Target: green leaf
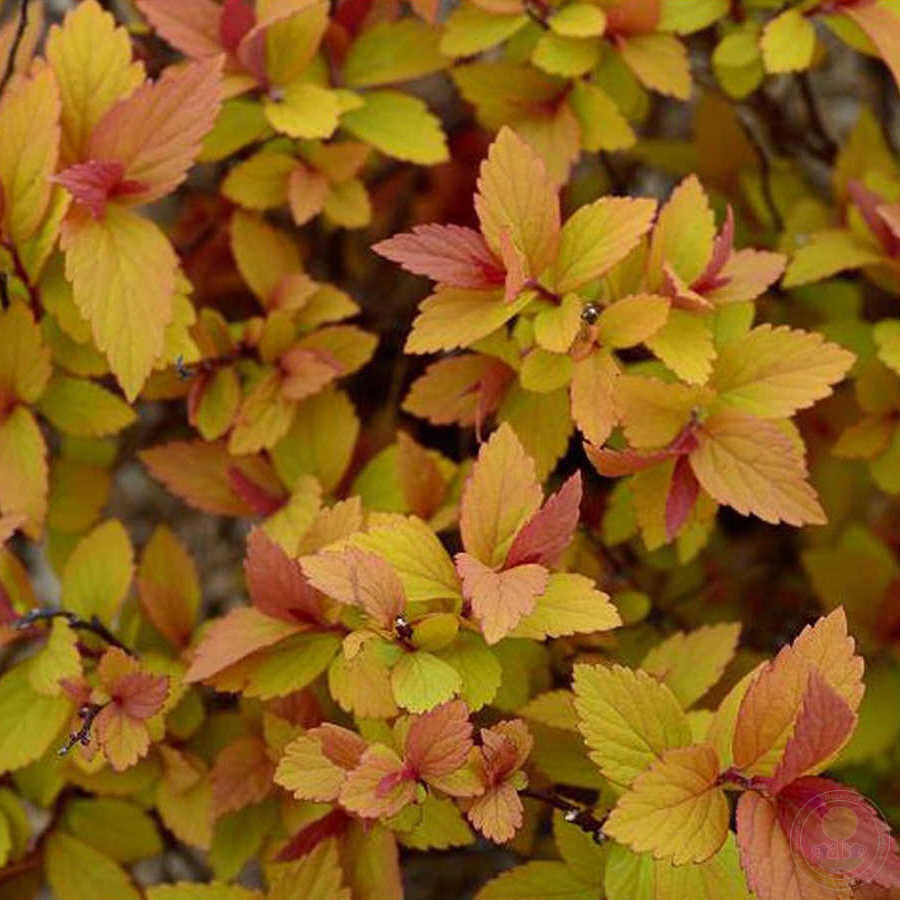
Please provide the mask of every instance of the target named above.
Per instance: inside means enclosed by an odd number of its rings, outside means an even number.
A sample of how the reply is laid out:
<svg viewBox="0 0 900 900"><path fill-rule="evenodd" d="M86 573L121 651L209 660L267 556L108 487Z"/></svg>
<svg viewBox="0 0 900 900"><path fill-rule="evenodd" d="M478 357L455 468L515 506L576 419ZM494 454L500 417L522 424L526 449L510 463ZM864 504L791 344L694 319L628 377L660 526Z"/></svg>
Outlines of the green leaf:
<svg viewBox="0 0 900 900"><path fill-rule="evenodd" d="M55 831L47 840L44 846L44 864L47 880L57 900L96 900L100 897L118 900L140 900L140 895L123 869L111 859L87 844L60 831Z"/></svg>
<svg viewBox="0 0 900 900"><path fill-rule="evenodd" d="M424 165L433 165L449 159L445 137L438 120L421 100L395 91L375 91L365 95L363 106L344 113L341 119L341 126L355 137L368 143L387 155L401 160Z"/></svg>
<svg viewBox="0 0 900 900"><path fill-rule="evenodd" d="M440 40L438 31L418 19L408 18L393 22L382 22L364 30L351 45L344 63L343 74L345 83L351 87L369 87L411 80L445 68L449 61L441 53L438 46Z"/></svg>
<svg viewBox="0 0 900 900"><path fill-rule="evenodd" d="M553 815L553 829L555 841L560 854L572 873L585 883L594 885L599 888L602 884L606 860L610 848L608 844L598 845L593 836L576 825L566 822L561 812L555 811Z"/></svg>
<svg viewBox="0 0 900 900"><path fill-rule="evenodd" d="M340 639L336 634L324 633L302 633L288 638L262 652L260 660L249 676L243 692L247 697L257 697L264 700L288 695L305 687L327 668L340 647Z"/></svg>
<svg viewBox="0 0 900 900"><path fill-rule="evenodd" d="M247 863L260 852L264 839L277 823L277 809L273 802L268 801L263 803L250 806L224 816L216 822L212 845L208 854L208 861L216 877L225 880L235 879Z"/></svg>
<svg viewBox="0 0 900 900"><path fill-rule="evenodd" d="M162 853L162 844L156 825L147 813L131 802L114 798L81 798L72 799L67 805L61 820L61 826L75 837L117 862L129 863Z"/></svg>
<svg viewBox="0 0 900 900"><path fill-rule="evenodd" d="M4 724L0 737L0 773L21 768L39 759L55 741L68 721L72 711L72 704L66 695L49 696L37 693L30 685L28 664L20 664L0 678L0 719Z"/></svg>
<svg viewBox="0 0 900 900"><path fill-rule="evenodd" d="M395 665L391 673L391 684L395 702L401 707L415 713L422 713L450 699L460 690L462 683L459 673L450 665L442 659L428 652L418 651L403 656Z"/></svg>
<svg viewBox="0 0 900 900"><path fill-rule="evenodd" d="M79 541L66 563L62 578L62 607L86 619L96 615L107 625L111 624L128 592L134 570L132 545L123 525L117 520L110 520L99 525Z"/></svg>
<svg viewBox="0 0 900 900"><path fill-rule="evenodd" d="M477 711L493 700L500 686L502 674L501 666L495 654L486 644L481 636L472 632L463 631L458 636L454 644L436 654L457 672L461 680L459 695L471 711Z"/></svg>
<svg viewBox="0 0 900 900"><path fill-rule="evenodd" d="M39 404L40 412L59 430L77 437L98 437L117 433L137 420L135 413L123 400L104 388L89 381L56 374L51 380Z"/></svg>
<svg viewBox="0 0 900 900"><path fill-rule="evenodd" d="M796 8L791 8L772 19L764 28L760 44L766 71L770 73L783 73L807 69L811 64L815 49L816 40L815 29L812 21Z"/></svg>
<svg viewBox="0 0 900 900"><path fill-rule="evenodd" d="M570 37L600 37L606 29L606 16L602 9L590 3L575 2L565 5L549 19L550 28L558 34Z"/></svg>
<svg viewBox="0 0 900 900"><path fill-rule="evenodd" d="M520 14L499 14L490 12L470 3L462 3L452 11L445 24L445 29L440 44L441 52L452 57L469 56L490 48L502 42L523 28L528 22L527 16Z"/></svg>
<svg viewBox="0 0 900 900"><path fill-rule="evenodd" d="M476 896L475 900L551 900L597 900L597 886L583 883L563 862L538 860L530 862L506 871L483 887Z"/></svg>
<svg viewBox="0 0 900 900"><path fill-rule="evenodd" d="M146 894L146 900L262 900L262 894L258 891L251 890L237 885L230 885L220 882L205 884L190 882L185 882L172 885L159 885L148 887Z"/></svg>
<svg viewBox="0 0 900 900"><path fill-rule="evenodd" d="M573 84L568 100L581 128L581 143L584 150L594 152L601 150L609 151L626 149L636 143L636 135L614 100L600 87L587 81L579 80Z"/></svg>

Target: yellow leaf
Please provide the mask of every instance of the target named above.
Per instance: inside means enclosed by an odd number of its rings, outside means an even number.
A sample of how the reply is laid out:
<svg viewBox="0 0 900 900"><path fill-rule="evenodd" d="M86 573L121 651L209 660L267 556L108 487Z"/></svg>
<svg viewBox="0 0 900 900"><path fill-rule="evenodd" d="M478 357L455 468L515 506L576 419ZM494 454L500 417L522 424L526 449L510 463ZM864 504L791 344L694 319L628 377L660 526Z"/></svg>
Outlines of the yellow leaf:
<svg viewBox="0 0 900 900"><path fill-rule="evenodd" d="M535 347L524 357L519 373L519 380L521 385L525 390L541 393L550 393L569 384L573 371L573 363L571 357L564 353L553 353L540 347Z"/></svg>
<svg viewBox="0 0 900 900"><path fill-rule="evenodd" d="M802 449L779 426L777 421L758 419L737 411L723 410L706 421L702 428L699 447L690 454L691 466L702 487L718 502L730 506L745 516L751 514L773 524L781 521L798 526L804 524L824 524L826 519L813 488L806 479L807 471Z"/></svg>
<svg viewBox="0 0 900 900"><path fill-rule="evenodd" d="M372 210L368 192L364 183L359 179L354 178L332 185L325 197L323 210L328 220L344 228L362 228L370 223L372 215Z"/></svg>
<svg viewBox="0 0 900 900"><path fill-rule="evenodd" d="M625 375L618 378L615 383L617 409L629 444L636 448L658 448L669 444L690 420L691 411L698 402L698 392L690 387L676 383L668 383L655 378L630 375Z"/></svg>
<svg viewBox="0 0 900 900"><path fill-rule="evenodd" d="M675 36L656 32L629 37L621 41L619 50L625 63L645 87L680 100L688 100L691 90L691 78L686 50L683 44Z"/></svg>
<svg viewBox="0 0 900 900"><path fill-rule="evenodd" d="M422 713L452 698L461 688L461 678L454 668L446 662L433 654L423 651L404 654L393 668L391 674L391 685L394 699L398 706L413 713Z"/></svg>
<svg viewBox="0 0 900 900"><path fill-rule="evenodd" d="M340 111L337 94L333 91L307 81L296 81L287 85L283 90L278 100L266 100L264 106L266 117L275 130L294 138L314 139L330 137L337 127Z"/></svg>
<svg viewBox="0 0 900 900"><path fill-rule="evenodd" d="M617 420L615 401L615 386L619 373L618 365L610 353L596 352L575 364L571 385L571 413L577 427L590 443L600 446L607 440Z"/></svg>
<svg viewBox="0 0 900 900"><path fill-rule="evenodd" d="M526 390L517 385L509 391L498 413L498 420L511 425L527 453L534 462L536 474L539 480L546 479L566 450L573 427L569 409L569 398L565 387L549 393L538 393Z"/></svg>
<svg viewBox="0 0 900 900"><path fill-rule="evenodd" d="M393 22L381 22L362 31L350 47L344 62L343 73L345 83L351 87L369 87L411 80L445 68L449 61L438 50L439 38L438 30L412 17Z"/></svg>
<svg viewBox="0 0 900 900"><path fill-rule="evenodd" d="M260 892L233 884L227 884L220 882L201 883L193 882L181 882L174 884L153 885L147 888L146 895L147 900L263 900L263 896Z"/></svg>
<svg viewBox="0 0 900 900"><path fill-rule="evenodd" d="M432 114L421 100L398 92L385 90L367 93L364 98L364 106L345 112L341 118L341 126L360 140L366 142L387 155L401 160L424 165L432 165L445 161L448 157L446 141L438 119Z"/></svg>
<svg viewBox="0 0 900 900"><path fill-rule="evenodd" d="M31 687L40 694L51 696L58 696L62 690L60 683L61 679L77 679L81 674L81 659L77 648L78 636L63 618L54 618L52 622L47 642L41 650L34 656L28 669L28 676Z"/></svg>
<svg viewBox="0 0 900 900"><path fill-rule="evenodd" d="M834 228L812 233L795 251L785 273L782 283L784 287L794 287L815 281L820 281L843 270L876 264L882 261L882 254L874 244L863 241L848 229Z"/></svg>
<svg viewBox="0 0 900 900"><path fill-rule="evenodd" d="M649 651L641 663L641 668L653 675L669 686L684 708L692 706L718 681L734 654L740 630L740 624L728 624L705 626L688 633L677 632Z"/></svg>
<svg viewBox="0 0 900 900"><path fill-rule="evenodd" d="M267 871L269 886L267 900L291 900L302 897L306 900L351 900L351 893L348 887L343 886L345 876L338 855L336 840L325 840L320 843L308 854L296 861L270 866Z"/></svg>
<svg viewBox="0 0 900 900"><path fill-rule="evenodd" d="M3 136L0 146L0 186L3 198L2 210L4 231L16 245L22 244L36 231L48 206L52 186L50 179L56 167L60 137L60 102L59 91L52 69L44 67L28 80L15 81L4 91L0 105L0 126Z"/></svg>
<svg viewBox="0 0 900 900"><path fill-rule="evenodd" d="M679 277L689 286L702 274L712 256L715 233L715 219L706 194L696 175L691 175L680 183L661 210L652 235L648 268L657 281L655 287L661 283L663 263L668 262Z"/></svg>
<svg viewBox="0 0 900 900"><path fill-rule="evenodd" d="M47 880L57 900L95 900L99 896L124 900L140 900L140 895L127 874L118 864L86 843L57 830L50 835L44 847L44 864Z"/></svg>
<svg viewBox="0 0 900 900"><path fill-rule="evenodd" d="M513 630L509 636L540 640L578 633L592 633L610 630L622 624L620 616L606 593L596 589L593 581L585 576L573 573L552 573L545 591L537 597L534 610L523 618Z"/></svg>
<svg viewBox="0 0 900 900"><path fill-rule="evenodd" d="M717 785L719 761L713 748L705 744L668 750L632 783L631 787L619 800L606 822L603 830L618 841L639 852L651 852L656 859L670 859L673 865L704 862L719 851L728 834L729 808L725 794Z"/></svg>
<svg viewBox="0 0 900 900"><path fill-rule="evenodd" d="M95 614L106 625L111 624L128 592L133 574L133 551L130 539L122 523L114 519L100 524L79 541L66 562L62 578L62 607L89 621Z"/></svg>
<svg viewBox="0 0 900 900"><path fill-rule="evenodd" d="M508 870L487 883L477 894L475 900L535 900L552 897L556 900L595 900L598 895L597 886L581 881L563 862L555 861L535 860Z"/></svg>
<svg viewBox="0 0 900 900"><path fill-rule="evenodd" d="M442 53L452 57L468 56L488 49L506 40L525 26L529 20L525 15L515 12L505 15L493 13L471 3L462 3L454 9L446 20L444 32L439 45Z"/></svg>
<svg viewBox="0 0 900 900"><path fill-rule="evenodd" d="M787 418L799 409L806 408L831 393L831 385L841 380L854 362L854 355L836 344L825 342L820 333L792 330L785 326L774 328L770 325L761 325L721 349L714 363L710 385L718 391L722 402L763 418Z"/></svg>
<svg viewBox="0 0 900 900"><path fill-rule="evenodd" d="M513 429L505 424L500 426L482 447L462 494L460 524L463 544L467 552L485 564L492 567L502 564L516 534L539 507L543 498L532 461L526 454Z"/></svg>
<svg viewBox="0 0 900 900"><path fill-rule="evenodd" d="M548 176L544 163L534 150L511 129L504 127L499 132L480 168L475 205L484 238L496 254L502 258L504 243L509 242L525 258L530 276L539 277L555 256L559 239L560 215L556 186Z"/></svg>
<svg viewBox="0 0 900 900"><path fill-rule="evenodd" d="M573 37L597 37L603 34L606 28L606 15L602 9L589 3L575 2L565 6L553 15L549 20L550 28L558 34Z"/></svg>
<svg viewBox="0 0 900 900"><path fill-rule="evenodd" d="M117 433L135 421L135 412L117 396L93 382L57 374L51 380L40 402L41 413L59 430L77 437L97 437Z"/></svg>
<svg viewBox="0 0 900 900"><path fill-rule="evenodd" d="M117 862L128 863L154 856L162 851L162 844L155 824L148 814L133 803L121 799L108 797L92 798L79 797L70 801L65 808L61 823L71 834Z"/></svg>
<svg viewBox="0 0 900 900"><path fill-rule="evenodd" d="M614 100L601 88L588 81L578 80L573 85L568 100L581 128L581 143L584 150L594 152L601 150L609 151L627 149L636 143L636 135Z"/></svg>
<svg viewBox="0 0 900 900"><path fill-rule="evenodd" d="M263 34L265 42L265 76L273 85L284 86L300 78L316 54L329 23L328 4L322 0L279 0L266 9L266 4L259 4L257 11L257 27Z"/></svg>
<svg viewBox="0 0 900 900"><path fill-rule="evenodd" d="M274 294L285 275L302 271L299 252L293 240L284 232L269 225L261 217L237 210L232 218L230 227L231 249L242 277L266 309L274 304Z"/></svg>
<svg viewBox="0 0 900 900"><path fill-rule="evenodd" d="M536 67L552 75L568 78L575 78L584 75L594 68L600 57L601 44L595 39L589 37L567 36L554 30L542 33L531 55L531 60Z"/></svg>
<svg viewBox="0 0 900 900"><path fill-rule="evenodd" d="M589 748L591 757L608 779L626 787L667 750L688 745L693 740L687 718L671 690L640 670L630 670L618 665L607 667L579 664L574 669L575 706L579 717L579 728Z"/></svg>
<svg viewBox="0 0 900 900"><path fill-rule="evenodd" d="M643 294L624 297L604 309L597 318L596 325L597 338L601 344L615 349L631 347L651 337L665 324L669 314L669 302L667 298L650 294Z"/></svg>
<svg viewBox="0 0 900 900"><path fill-rule="evenodd" d="M812 61L816 42L815 29L811 20L798 9L792 7L769 21L763 31L760 44L766 71L770 73L783 73L808 69Z"/></svg>
<svg viewBox="0 0 900 900"><path fill-rule="evenodd" d="M18 405L0 424L0 515L21 515L26 518L25 533L34 540L42 534L47 507L48 474L45 443L39 427L29 409Z"/></svg>
<svg viewBox="0 0 900 900"><path fill-rule="evenodd" d="M54 696L39 694L31 687L27 664L21 664L6 673L0 679L0 714L7 725L0 734L0 773L18 769L41 758L57 738L72 714L72 702L63 694Z"/></svg>
<svg viewBox="0 0 900 900"><path fill-rule="evenodd" d="M526 307L535 296L531 291L525 291L510 303L504 301L502 292L497 290L476 290L444 287L439 289L423 301L405 345L406 353L420 354L468 346L490 334Z"/></svg>
<svg viewBox="0 0 900 900"><path fill-rule="evenodd" d="M112 369L130 402L136 397L164 346L165 329L172 317L177 261L171 245L157 225L111 202L103 219L96 219L85 213L70 217L62 227L62 245L66 255L66 275L73 285L75 302L84 317L90 320L95 343L107 356Z"/></svg>
<svg viewBox="0 0 900 900"><path fill-rule="evenodd" d="M618 197L604 197L579 209L565 222L560 237L558 254L554 266L552 282L558 292L564 293L580 287L605 273L628 254L635 246L640 238L650 227L656 208L655 200Z"/></svg>
<svg viewBox="0 0 900 900"><path fill-rule="evenodd" d="M647 347L679 377L692 384L700 384L706 381L712 369L711 363L716 354L710 317L682 309L672 308L663 326L645 340Z"/></svg>
<svg viewBox="0 0 900 900"><path fill-rule="evenodd" d="M222 184L222 193L236 203L249 209L263 210L287 204L289 178L297 164L293 156L282 153L262 151L234 165L229 171Z"/></svg>
<svg viewBox="0 0 900 900"><path fill-rule="evenodd" d="M93 130L104 114L115 102L131 93L145 77L142 63L132 61L132 47L129 33L124 27L116 27L114 17L104 10L96 0L86 0L67 13L62 26L54 25L48 34L46 56L56 74L62 103L61 121L62 125L61 163L65 166L87 159L88 144Z"/></svg>
<svg viewBox="0 0 900 900"><path fill-rule="evenodd" d="M44 391L51 372L50 352L43 345L40 328L35 322L27 305L16 302L0 313L0 384L0 406L17 400L27 404L34 404Z"/></svg>
<svg viewBox="0 0 900 900"><path fill-rule="evenodd" d="M728 95L736 99L741 99L754 91L766 75L759 46L759 27L756 22L747 21L740 27L730 32L719 41L712 55L713 68L720 84Z"/></svg>

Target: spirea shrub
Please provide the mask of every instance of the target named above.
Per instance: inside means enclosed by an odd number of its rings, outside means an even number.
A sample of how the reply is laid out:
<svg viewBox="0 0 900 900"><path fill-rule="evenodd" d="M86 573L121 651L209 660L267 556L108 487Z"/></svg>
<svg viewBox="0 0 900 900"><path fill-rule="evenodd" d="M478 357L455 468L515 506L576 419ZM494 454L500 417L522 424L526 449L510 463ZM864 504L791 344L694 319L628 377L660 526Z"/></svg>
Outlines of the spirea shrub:
<svg viewBox="0 0 900 900"><path fill-rule="evenodd" d="M900 862L890 825L900 817L900 563L900 159L895 151L900 65L900 7L892 0L408 0L85 0L60 6L13 0L0 33L0 895L1 900L388 900L465 897L481 900L815 900L896 897Z"/></svg>

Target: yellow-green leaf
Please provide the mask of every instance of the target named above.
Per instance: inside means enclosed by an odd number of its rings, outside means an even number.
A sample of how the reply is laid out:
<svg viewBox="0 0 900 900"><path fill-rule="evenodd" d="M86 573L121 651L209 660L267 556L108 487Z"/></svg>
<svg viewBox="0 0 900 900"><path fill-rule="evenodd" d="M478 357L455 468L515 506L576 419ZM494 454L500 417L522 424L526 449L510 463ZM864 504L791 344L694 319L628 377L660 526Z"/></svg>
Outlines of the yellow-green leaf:
<svg viewBox="0 0 900 900"><path fill-rule="evenodd" d="M57 374L50 381L40 401L40 412L59 430L77 437L98 437L117 433L135 421L136 416L133 410L117 396L99 385L89 381Z"/></svg>
<svg viewBox="0 0 900 900"><path fill-rule="evenodd" d="M344 82L351 87L369 87L411 80L444 68L448 62L439 49L439 35L436 29L415 18L408 18L392 22L382 22L362 31L350 47L345 60L343 70Z"/></svg>

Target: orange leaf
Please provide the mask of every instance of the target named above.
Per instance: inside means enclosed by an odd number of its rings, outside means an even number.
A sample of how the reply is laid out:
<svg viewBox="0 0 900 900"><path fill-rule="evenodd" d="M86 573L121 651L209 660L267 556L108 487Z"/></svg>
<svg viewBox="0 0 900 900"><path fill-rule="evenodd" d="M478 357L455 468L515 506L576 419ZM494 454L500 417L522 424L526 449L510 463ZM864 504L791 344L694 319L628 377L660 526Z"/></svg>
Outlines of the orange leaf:
<svg viewBox="0 0 900 900"><path fill-rule="evenodd" d="M430 777L445 775L463 766L472 747L472 726L468 718L468 709L463 701L455 700L437 706L425 713L414 718L408 730L404 744L404 750L407 763L413 768L417 776L427 781Z"/></svg>
<svg viewBox="0 0 900 900"><path fill-rule="evenodd" d="M397 813L414 800L416 792L416 783L412 773L394 751L384 745L374 744L363 754L359 766L349 774L340 792L340 803L347 809L365 818L387 818Z"/></svg>
<svg viewBox="0 0 900 900"><path fill-rule="evenodd" d="M223 9L212 0L192 0L186 3L181 0L136 0L136 5L155 30L159 34L174 47L189 57L215 56L222 52L222 43L220 39L220 21Z"/></svg>
<svg viewBox="0 0 900 900"><path fill-rule="evenodd" d="M536 477L534 463L526 454L513 429L504 422L482 447L464 488L461 501L460 529L464 548L468 554L488 566L498 566L505 560L516 534L538 509L542 499L542 492Z"/></svg>
<svg viewBox="0 0 900 900"><path fill-rule="evenodd" d="M473 826L486 837L497 843L503 843L511 839L523 823L523 807L521 799L513 784L506 782L487 790L484 795L475 798L466 814Z"/></svg>
<svg viewBox="0 0 900 900"><path fill-rule="evenodd" d="M143 191L128 193L129 203L143 204L167 195L185 179L188 168L198 154L202 139L212 127L220 107L222 59L218 58L166 69L157 83L147 82L107 111L92 134L88 149L88 158L120 162L124 167L124 178L144 185Z"/></svg>
<svg viewBox="0 0 900 900"><path fill-rule="evenodd" d="M218 817L262 801L271 792L274 766L269 758L265 742L259 737L248 735L239 738L228 745L218 754L210 774L214 816Z"/></svg>
<svg viewBox="0 0 900 900"><path fill-rule="evenodd" d="M878 50L882 59L890 69L896 84L900 87L900 19L894 9L886 4L872 2L866 3L842 4L839 8L840 12L848 16L862 29Z"/></svg>
<svg viewBox="0 0 900 900"><path fill-rule="evenodd" d="M468 553L458 553L455 558L456 567L462 579L463 594L471 604L473 614L480 625L487 644L495 644L510 632L527 615L534 609L536 599L546 588L549 575L548 571L540 565L522 565L499 572L495 572Z"/></svg>
<svg viewBox="0 0 900 900"><path fill-rule="evenodd" d="M743 515L752 514L769 523L785 522L792 525L824 524L826 519L813 488L806 479L807 471L801 448L775 422L761 419L732 410L723 410L706 421L698 433L699 445L690 455L691 466L701 485L716 501L732 507Z"/></svg>
<svg viewBox="0 0 900 900"><path fill-rule="evenodd" d="M487 159L481 165L475 206L485 239L495 254L502 256L503 232L507 232L509 239L515 248L525 256L531 277L538 277L555 257L560 231L560 213L556 187L548 175L543 160L527 143L508 127L503 127L490 148Z"/></svg>
<svg viewBox="0 0 900 900"><path fill-rule="evenodd" d="M317 592L308 582L296 560L292 559L259 527L250 532L247 542L247 554L244 564L245 577L253 604L261 613L292 623L323 624L323 613Z"/></svg>
<svg viewBox="0 0 900 900"><path fill-rule="evenodd" d="M213 622L203 634L190 667L184 677L187 682L201 681L225 669L256 651L273 645L304 629L299 625L292 625L282 620L272 618L253 608L239 607L231 611L224 617Z"/></svg>
<svg viewBox="0 0 900 900"><path fill-rule="evenodd" d="M397 436L397 469L403 494L410 511L415 515L425 520L430 519L442 504L447 492L447 485L436 462L426 449L417 443L405 432L400 431Z"/></svg>
<svg viewBox="0 0 900 900"><path fill-rule="evenodd" d="M719 851L728 834L729 808L725 793L718 787L719 761L715 750L706 743L669 750L638 777L621 797L607 820L604 831L618 841L638 852L651 852L656 859L670 859L673 865L703 862Z"/></svg>
<svg viewBox="0 0 900 900"><path fill-rule="evenodd" d="M776 794L789 783L802 776L820 771L840 750L851 736L857 721L855 713L816 670L812 670L792 735L785 747L785 751L768 787L771 794Z"/></svg>

